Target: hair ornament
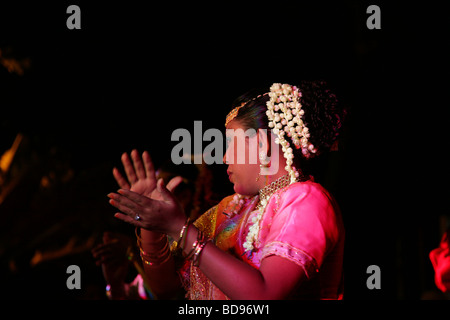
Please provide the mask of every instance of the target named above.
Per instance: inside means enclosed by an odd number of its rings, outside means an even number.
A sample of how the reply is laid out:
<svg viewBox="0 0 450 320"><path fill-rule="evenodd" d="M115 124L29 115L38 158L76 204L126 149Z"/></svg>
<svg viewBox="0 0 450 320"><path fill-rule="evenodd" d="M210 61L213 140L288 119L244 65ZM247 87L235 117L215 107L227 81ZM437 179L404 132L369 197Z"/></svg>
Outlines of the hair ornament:
<svg viewBox="0 0 450 320"><path fill-rule="evenodd" d="M269 120L269 127L276 136L275 143L281 144L287 164L285 168L291 176L291 183L295 182L298 178L299 174L295 167L292 166L294 157L293 150L288 142L285 138L286 134L290 138L296 149L301 149L303 155L307 158L309 158L318 151L308 139L310 135L308 127L304 123L302 117L304 114L300 100L302 94L296 86L292 86L288 84L284 84L274 83L270 88L269 95L270 99L267 103L267 109L266 114Z"/></svg>

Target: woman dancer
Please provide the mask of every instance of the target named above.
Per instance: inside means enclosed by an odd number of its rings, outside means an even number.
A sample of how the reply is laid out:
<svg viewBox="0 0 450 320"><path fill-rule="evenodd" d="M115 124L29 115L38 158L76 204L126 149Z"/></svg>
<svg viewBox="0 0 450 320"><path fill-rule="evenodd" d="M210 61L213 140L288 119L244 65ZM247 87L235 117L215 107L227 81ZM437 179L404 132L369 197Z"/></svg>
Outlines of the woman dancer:
<svg viewBox="0 0 450 320"><path fill-rule="evenodd" d="M116 171L115 176L123 187L118 192L109 194L111 204L121 210L114 216L139 228L138 241L141 255L152 291L160 298L171 298L184 287L188 299L280 299L297 298L320 299L341 299L343 295L343 268L344 228L338 207L328 192L308 175L308 168L315 158L328 151L337 139L343 113L338 107L336 98L327 88L325 82L304 82L297 86L274 83L267 93L246 100L229 112L226 121L228 147L224 159L228 166L227 171L237 193L224 199L193 222L187 219L171 190L179 181L176 177L165 186L161 180L156 181L153 167L149 154L144 152L141 159L137 153L132 153L132 161L125 162L124 168L129 182ZM175 260L179 255L186 263L179 265ZM176 240L173 246L169 246L168 237ZM240 161L248 158L256 161Z"/></svg>

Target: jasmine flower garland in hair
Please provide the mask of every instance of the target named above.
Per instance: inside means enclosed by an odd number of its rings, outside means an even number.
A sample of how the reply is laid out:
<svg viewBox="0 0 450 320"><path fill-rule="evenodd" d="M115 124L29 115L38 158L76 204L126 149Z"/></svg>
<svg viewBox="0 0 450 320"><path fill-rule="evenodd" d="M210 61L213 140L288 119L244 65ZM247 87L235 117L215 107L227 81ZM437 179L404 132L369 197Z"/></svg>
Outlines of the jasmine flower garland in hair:
<svg viewBox="0 0 450 320"><path fill-rule="evenodd" d="M289 174L282 177L260 191L260 198L259 211L257 215L252 218L252 224L246 237L246 241L243 245L246 251L252 251L259 235L260 227L260 223L271 194L281 188L297 181L300 175L297 169L293 165L293 150L288 142L285 138L285 134L290 137L296 149L302 149L302 154L307 158L318 151L308 139L310 137L309 130L304 123L302 118L304 111L299 100L302 94L296 86L285 84L274 83L270 89L269 95L270 99L267 103L267 109L266 114L269 120L269 126L277 137L275 143L280 144L286 160L286 165L285 169ZM268 193L262 192L266 188L270 189Z"/></svg>
<svg viewBox="0 0 450 320"><path fill-rule="evenodd" d="M269 121L269 127L272 128L273 133L277 135L275 142L281 145L287 164L285 168L291 177L291 183L295 182L299 175L298 171L292 166L293 162L293 151L289 143L285 138L285 134L291 139L296 149L302 149L302 154L307 158L318 151L308 139L310 137L309 130L304 123L302 118L304 111L299 100L302 95L297 87L286 84L275 83L271 86L269 95L270 99L267 103L268 110L266 111Z"/></svg>

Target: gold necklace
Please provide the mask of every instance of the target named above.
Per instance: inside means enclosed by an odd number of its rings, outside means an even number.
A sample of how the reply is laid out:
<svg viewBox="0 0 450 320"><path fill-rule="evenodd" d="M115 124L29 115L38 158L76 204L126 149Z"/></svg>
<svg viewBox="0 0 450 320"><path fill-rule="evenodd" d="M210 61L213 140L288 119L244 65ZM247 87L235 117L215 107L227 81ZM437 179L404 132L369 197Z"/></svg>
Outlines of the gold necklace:
<svg viewBox="0 0 450 320"><path fill-rule="evenodd" d="M260 210L260 212L264 211L265 207L267 204L271 195L275 193L276 191L281 189L289 185L290 183L290 177L289 173L287 174L282 176L268 185L263 188L259 191L259 202L256 208Z"/></svg>

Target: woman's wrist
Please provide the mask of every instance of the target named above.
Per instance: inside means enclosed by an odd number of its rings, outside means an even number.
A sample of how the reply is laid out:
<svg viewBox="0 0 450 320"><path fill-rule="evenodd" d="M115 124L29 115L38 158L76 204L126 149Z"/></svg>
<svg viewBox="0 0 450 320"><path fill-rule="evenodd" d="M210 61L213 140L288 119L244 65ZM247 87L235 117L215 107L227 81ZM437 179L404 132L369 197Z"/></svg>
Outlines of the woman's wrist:
<svg viewBox="0 0 450 320"><path fill-rule="evenodd" d="M143 244L153 244L161 242L165 237L166 234L176 240L177 239L181 229L182 229L186 222L186 218L178 218L171 223L170 228L165 233L143 229L145 228L136 229L136 235L140 240Z"/></svg>
<svg viewBox="0 0 450 320"><path fill-rule="evenodd" d="M140 235L140 230L136 227L137 246L138 245L142 262L146 265L151 266L158 266L170 260L171 254L170 249L169 242L166 234L152 232L150 233L144 233L144 235ZM146 240L145 244L142 243Z"/></svg>
<svg viewBox="0 0 450 320"><path fill-rule="evenodd" d="M160 242L164 237L164 234L159 232L154 231L150 231L142 228L138 229L138 227L136 231L136 236L140 239L142 243L150 243L148 244L156 243Z"/></svg>
<svg viewBox="0 0 450 320"><path fill-rule="evenodd" d="M178 219L172 223L171 228L171 230L166 234L169 236L173 239L175 240L179 240L185 231L185 230L190 223L190 219L182 218L180 218Z"/></svg>
<svg viewBox="0 0 450 320"><path fill-rule="evenodd" d="M200 263L200 257L204 249L210 240L202 231L198 229L192 224L188 224L182 238L181 236L179 247L181 247L185 259L192 260L194 266L198 267Z"/></svg>

